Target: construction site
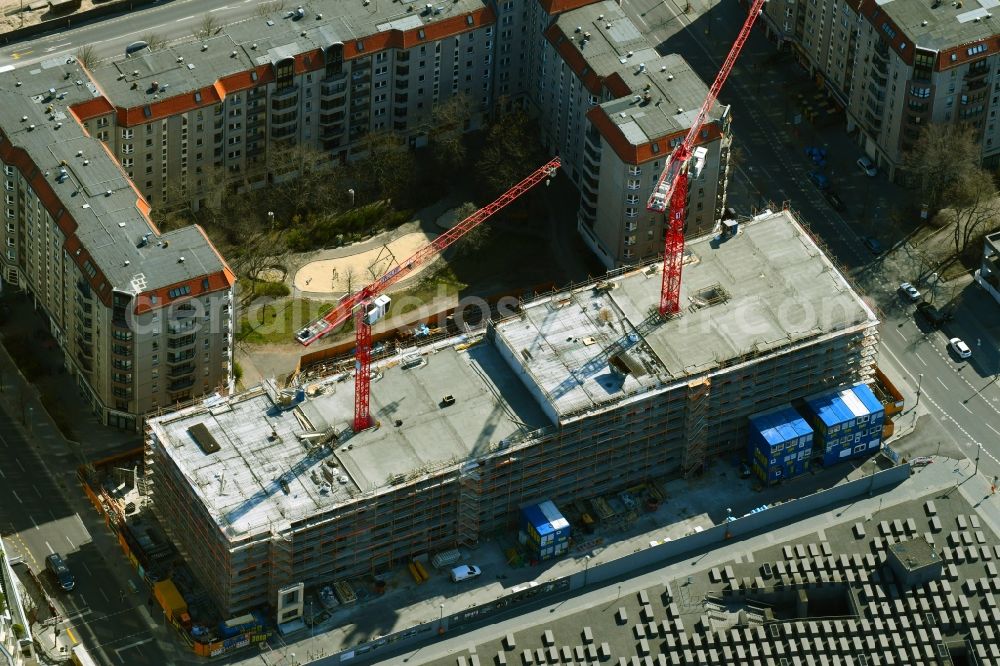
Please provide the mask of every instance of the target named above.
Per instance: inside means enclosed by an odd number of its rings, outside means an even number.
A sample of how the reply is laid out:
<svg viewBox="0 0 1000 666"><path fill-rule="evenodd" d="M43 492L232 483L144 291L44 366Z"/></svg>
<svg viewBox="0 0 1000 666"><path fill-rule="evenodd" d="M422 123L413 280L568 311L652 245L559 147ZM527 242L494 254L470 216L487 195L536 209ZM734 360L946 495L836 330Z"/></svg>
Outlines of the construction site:
<svg viewBox="0 0 1000 666"><path fill-rule="evenodd" d="M354 366L326 377L305 377L298 386L283 388L269 383L235 396L215 398L147 421L145 467L155 513L220 611L226 616L277 603L279 591L299 583L312 588L360 576L376 576L413 560L514 530L520 506L545 500L568 506L583 499L677 477L701 474L713 458L743 453L751 414L830 388L872 380L879 319L788 209L725 225L723 233L691 240L685 252L679 314L659 315L662 276L660 264L618 270L599 280L525 301L514 314L465 333L398 350L372 361L370 406L374 427L356 429Z"/></svg>

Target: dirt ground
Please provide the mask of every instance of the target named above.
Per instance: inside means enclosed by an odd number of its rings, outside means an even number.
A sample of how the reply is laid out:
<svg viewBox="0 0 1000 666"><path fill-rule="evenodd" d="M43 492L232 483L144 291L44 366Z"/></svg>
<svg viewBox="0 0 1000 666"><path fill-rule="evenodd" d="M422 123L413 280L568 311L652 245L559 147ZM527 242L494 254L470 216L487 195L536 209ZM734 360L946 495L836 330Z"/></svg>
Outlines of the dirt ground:
<svg viewBox="0 0 1000 666"><path fill-rule="evenodd" d="M49 13L48 2L44 0L0 0L0 34L25 26L34 25L51 18L57 18ZM76 13L91 9L96 5L92 0L82 0L81 7ZM21 11L22 5L25 9Z"/></svg>
<svg viewBox="0 0 1000 666"><path fill-rule="evenodd" d="M390 242L386 245L341 258L327 259L311 262L298 270L294 278L294 287L306 295L310 293L340 293L347 292L349 286L355 290L370 283L432 240L432 236L419 232L405 235ZM425 264L413 271L410 275L414 275L430 264Z"/></svg>

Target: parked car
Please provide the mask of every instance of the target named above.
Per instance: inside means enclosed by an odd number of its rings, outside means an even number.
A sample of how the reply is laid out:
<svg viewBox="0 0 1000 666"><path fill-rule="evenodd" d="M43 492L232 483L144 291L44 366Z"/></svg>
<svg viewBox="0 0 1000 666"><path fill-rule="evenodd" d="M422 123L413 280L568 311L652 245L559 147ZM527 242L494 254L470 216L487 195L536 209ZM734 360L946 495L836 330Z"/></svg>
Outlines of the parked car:
<svg viewBox="0 0 1000 666"><path fill-rule="evenodd" d="M910 300L915 302L921 299L921 294L910 282L904 282L899 285L899 290L905 294Z"/></svg>
<svg viewBox="0 0 1000 666"><path fill-rule="evenodd" d="M472 565L461 565L451 569L451 578L453 582L459 582L471 579L480 576L482 572L479 567Z"/></svg>
<svg viewBox="0 0 1000 666"><path fill-rule="evenodd" d="M824 190L829 187L829 180L826 175L817 171L808 172L808 176L820 190Z"/></svg>
<svg viewBox="0 0 1000 666"><path fill-rule="evenodd" d="M972 351L964 341L957 337L949 339L949 347L962 359L967 359L971 357Z"/></svg>
<svg viewBox="0 0 1000 666"><path fill-rule="evenodd" d="M927 466L933 463L933 458L928 456L922 456L912 459L910 462L911 467L918 468Z"/></svg>
<svg viewBox="0 0 1000 666"><path fill-rule="evenodd" d="M929 323L936 327L940 326L951 318L950 314L942 311L927 302L920 302L917 306L917 312L921 314Z"/></svg>
<svg viewBox="0 0 1000 666"><path fill-rule="evenodd" d="M75 578L61 556L57 553L53 553L45 558L46 568L55 578L61 589L68 592L74 589L75 585Z"/></svg>
<svg viewBox="0 0 1000 666"><path fill-rule="evenodd" d="M868 156L864 156L859 158L856 163L865 175L872 177L877 176L877 168L873 161Z"/></svg>
<svg viewBox="0 0 1000 666"><path fill-rule="evenodd" d="M830 189L828 188L823 190L823 194L827 201L834 210L838 212L842 212L847 208L838 195Z"/></svg>
<svg viewBox="0 0 1000 666"><path fill-rule="evenodd" d="M883 248L878 240L872 237L866 237L862 240L864 244L873 255L879 255L883 252Z"/></svg>

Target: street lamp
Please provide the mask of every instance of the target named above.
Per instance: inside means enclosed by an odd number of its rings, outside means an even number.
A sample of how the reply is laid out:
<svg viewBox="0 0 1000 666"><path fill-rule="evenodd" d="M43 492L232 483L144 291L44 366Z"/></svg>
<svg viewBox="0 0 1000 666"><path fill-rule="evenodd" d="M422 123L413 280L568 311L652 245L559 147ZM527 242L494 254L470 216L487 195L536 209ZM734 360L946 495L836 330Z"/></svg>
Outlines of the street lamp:
<svg viewBox="0 0 1000 666"><path fill-rule="evenodd" d="M444 604L440 602L439 607L440 611L439 616L439 625L438 629L439 633L443 633L443 614Z"/></svg>
<svg viewBox="0 0 1000 666"><path fill-rule="evenodd" d="M916 396L916 401L914 407L920 404L919 403L921 392L921 387L922 383L923 373L919 373L918 376L918 384Z"/></svg>
<svg viewBox="0 0 1000 666"><path fill-rule="evenodd" d="M586 586L588 581L589 563L591 559L591 555L585 555L585 569L584 582L584 586Z"/></svg>
<svg viewBox="0 0 1000 666"><path fill-rule="evenodd" d="M978 469L980 460L981 448L981 443L977 443L977 454L975 460L975 464L974 475L978 473Z"/></svg>

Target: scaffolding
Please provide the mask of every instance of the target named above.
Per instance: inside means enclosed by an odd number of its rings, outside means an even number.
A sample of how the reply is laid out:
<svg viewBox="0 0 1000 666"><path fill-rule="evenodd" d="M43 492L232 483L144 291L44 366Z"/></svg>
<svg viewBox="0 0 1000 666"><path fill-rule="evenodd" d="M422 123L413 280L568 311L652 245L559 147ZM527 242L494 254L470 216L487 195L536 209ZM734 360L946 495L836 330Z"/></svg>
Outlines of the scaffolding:
<svg viewBox="0 0 1000 666"><path fill-rule="evenodd" d="M711 380L708 376L688 384L688 406L685 427L685 436L686 440L682 465L684 477L690 478L699 474L704 470L706 462L707 436L706 418L709 411L709 398L711 386Z"/></svg>
<svg viewBox="0 0 1000 666"><path fill-rule="evenodd" d="M464 464L459 475L459 496L457 533L458 543L469 548L477 547L479 539L482 486L482 475L479 465L475 463Z"/></svg>

